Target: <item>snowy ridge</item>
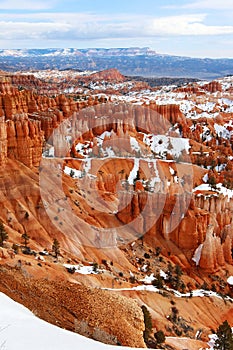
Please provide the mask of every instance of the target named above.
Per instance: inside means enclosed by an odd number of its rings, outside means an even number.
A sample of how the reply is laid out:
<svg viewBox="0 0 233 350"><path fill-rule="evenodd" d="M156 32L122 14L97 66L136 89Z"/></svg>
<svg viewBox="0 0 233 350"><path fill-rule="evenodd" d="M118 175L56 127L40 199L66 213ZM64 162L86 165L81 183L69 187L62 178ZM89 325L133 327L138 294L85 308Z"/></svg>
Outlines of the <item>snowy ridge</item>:
<svg viewBox="0 0 233 350"><path fill-rule="evenodd" d="M15 302L4 294L0 292L0 303L1 307L0 318L0 346L1 350L43 350L41 349L50 350L70 350L74 349L97 350L110 350L119 349L119 346L106 345L101 343L84 337L78 334L60 328L50 324L38 318L29 310L20 304ZM124 347L125 350L129 350L133 348Z"/></svg>

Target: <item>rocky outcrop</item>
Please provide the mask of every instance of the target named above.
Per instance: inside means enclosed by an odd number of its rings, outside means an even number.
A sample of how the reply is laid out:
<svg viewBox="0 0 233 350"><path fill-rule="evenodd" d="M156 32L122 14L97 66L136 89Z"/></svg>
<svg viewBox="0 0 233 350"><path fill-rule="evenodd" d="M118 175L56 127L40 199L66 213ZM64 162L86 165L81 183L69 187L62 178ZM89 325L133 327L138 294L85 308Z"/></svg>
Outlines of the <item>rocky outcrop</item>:
<svg viewBox="0 0 233 350"><path fill-rule="evenodd" d="M212 93L219 92L223 91L222 90L222 87L220 82L216 81L213 81L207 84L202 87L205 91L208 91Z"/></svg>
<svg viewBox="0 0 233 350"><path fill-rule="evenodd" d="M167 119L170 123L174 125L174 124L179 123L185 120L185 119L178 105L174 104L157 104L153 102L154 103L151 102L149 106L150 108L163 117Z"/></svg>
<svg viewBox="0 0 233 350"><path fill-rule="evenodd" d="M14 121L10 120L6 123L7 135L7 141L8 139L7 148L7 154L9 158L18 160L29 167L35 166L39 166L41 158L44 139L44 134L41 128L40 122L26 119Z"/></svg>
<svg viewBox="0 0 233 350"><path fill-rule="evenodd" d="M0 287L0 291L4 293L33 311L37 316L55 325L105 343L113 345L119 345L137 348L146 348L143 338L144 324L143 312L137 302L132 299L106 291L100 289L87 287L83 285L69 282L64 280L50 281L39 278L35 279L31 278L25 278L19 268L12 269L5 267L0 268L0 277L4 279L4 283Z"/></svg>
<svg viewBox="0 0 233 350"><path fill-rule="evenodd" d="M7 131L6 124L4 118L5 117L0 117L0 166L4 166L6 162L7 158Z"/></svg>
<svg viewBox="0 0 233 350"><path fill-rule="evenodd" d="M213 232L213 228L212 225L209 225L206 234L205 240L203 244L199 265L202 268L208 271L212 272L219 268L219 267L224 265L225 263L222 245L221 244L220 237L216 237Z"/></svg>
<svg viewBox="0 0 233 350"><path fill-rule="evenodd" d="M117 69L112 68L112 69L105 70L95 73L91 74L88 78L88 80L93 81L108 81L117 83L126 81L126 80L125 76L120 73Z"/></svg>
<svg viewBox="0 0 233 350"><path fill-rule="evenodd" d="M8 77L4 75L5 76L1 76L0 74L0 93L5 94L9 94L13 93L14 90L11 83L11 79Z"/></svg>

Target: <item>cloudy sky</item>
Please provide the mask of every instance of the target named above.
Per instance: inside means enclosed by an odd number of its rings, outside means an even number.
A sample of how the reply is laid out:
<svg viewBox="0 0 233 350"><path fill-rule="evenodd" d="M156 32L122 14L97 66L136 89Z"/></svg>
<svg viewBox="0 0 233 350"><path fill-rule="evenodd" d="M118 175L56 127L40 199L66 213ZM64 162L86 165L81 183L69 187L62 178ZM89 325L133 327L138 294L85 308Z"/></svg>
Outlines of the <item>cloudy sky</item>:
<svg viewBox="0 0 233 350"><path fill-rule="evenodd" d="M233 57L233 0L104 0L0 0L0 48L23 48L74 47L79 48L102 47L149 47L161 53L199 57Z"/></svg>

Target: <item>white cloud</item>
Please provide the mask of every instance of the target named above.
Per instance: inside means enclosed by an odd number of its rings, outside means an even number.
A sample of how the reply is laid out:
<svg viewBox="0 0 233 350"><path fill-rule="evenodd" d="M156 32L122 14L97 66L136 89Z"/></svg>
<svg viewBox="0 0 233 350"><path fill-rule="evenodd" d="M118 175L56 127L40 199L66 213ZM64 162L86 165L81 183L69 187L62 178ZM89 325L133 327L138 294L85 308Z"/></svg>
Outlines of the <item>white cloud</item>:
<svg viewBox="0 0 233 350"><path fill-rule="evenodd" d="M58 40L85 40L108 39L143 38L169 37L174 36L209 36L229 34L233 34L233 26L223 26L205 25L206 14L185 15L161 17L145 16L112 16L109 20L109 16L105 15L100 16L89 13L36 13L27 14L7 14L4 21L0 21L0 40L33 40L37 39Z"/></svg>
<svg viewBox="0 0 233 350"><path fill-rule="evenodd" d="M198 9L213 9L213 10L217 9L222 10L229 9L233 9L233 1L231 0L204 0L200 1L198 0L182 6L178 6L183 8Z"/></svg>
<svg viewBox="0 0 233 350"><path fill-rule="evenodd" d="M154 35L174 35L183 36L192 35L196 36L198 35L202 36L203 35L216 35L229 34L233 34L233 26L221 26L205 25L204 22L206 15L204 14L198 14L196 15L187 15L173 16L155 19L152 22L151 27L150 25L151 30Z"/></svg>
<svg viewBox="0 0 233 350"><path fill-rule="evenodd" d="M44 10L52 8L55 3L55 1L42 1L22 0L24 1L18 0L0 0L0 10Z"/></svg>

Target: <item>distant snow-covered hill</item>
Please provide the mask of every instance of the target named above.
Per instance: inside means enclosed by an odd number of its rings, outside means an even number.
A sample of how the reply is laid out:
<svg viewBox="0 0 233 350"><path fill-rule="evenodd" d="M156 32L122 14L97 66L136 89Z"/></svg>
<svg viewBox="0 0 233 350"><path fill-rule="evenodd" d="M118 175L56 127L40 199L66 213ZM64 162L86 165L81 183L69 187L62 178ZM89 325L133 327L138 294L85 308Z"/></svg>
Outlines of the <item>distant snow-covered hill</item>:
<svg viewBox="0 0 233 350"><path fill-rule="evenodd" d="M113 68L117 68L125 75L136 75L148 77L188 77L208 79L213 79L224 76L233 74L233 59L224 59L196 58L166 55L158 54L157 52L146 47L147 48L112 48L108 49L100 48L83 49L71 48L26 49L4 50L0 50L0 69L12 71L14 70L53 69L69 69L92 70L101 70Z"/></svg>

